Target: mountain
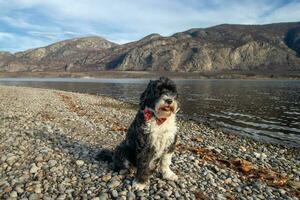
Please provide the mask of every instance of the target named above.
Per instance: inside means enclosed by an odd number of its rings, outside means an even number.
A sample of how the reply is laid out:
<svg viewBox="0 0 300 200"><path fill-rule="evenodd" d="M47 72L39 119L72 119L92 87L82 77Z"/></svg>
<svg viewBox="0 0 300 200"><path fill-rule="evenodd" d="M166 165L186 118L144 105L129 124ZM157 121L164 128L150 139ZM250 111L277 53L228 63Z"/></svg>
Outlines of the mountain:
<svg viewBox="0 0 300 200"><path fill-rule="evenodd" d="M34 49L27 50L23 52L12 54L5 52L0 53L0 71L45 71L64 70L68 70L72 65L72 61L76 58L83 58L95 51L107 49L118 45L114 43L97 36L90 37L76 38L55 43L48 46Z"/></svg>
<svg viewBox="0 0 300 200"><path fill-rule="evenodd" d="M4 53L0 54L0 68L3 71L52 71L56 70L69 71L119 70L175 71L184 72L216 72L224 70L239 70L243 71L262 70L270 70L289 71L300 70L300 22L282 23L262 25L236 25L224 24L208 28L197 28L178 33L168 37L164 37L158 34L152 34L137 41L121 45L118 45L97 37L76 39L59 42L49 46L18 53L14 54Z"/></svg>

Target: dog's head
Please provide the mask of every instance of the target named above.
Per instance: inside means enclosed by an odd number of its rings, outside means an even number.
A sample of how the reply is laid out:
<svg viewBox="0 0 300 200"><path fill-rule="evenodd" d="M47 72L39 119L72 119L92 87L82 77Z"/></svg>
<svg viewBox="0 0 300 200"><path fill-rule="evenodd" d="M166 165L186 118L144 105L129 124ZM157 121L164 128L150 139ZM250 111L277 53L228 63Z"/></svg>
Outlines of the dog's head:
<svg viewBox="0 0 300 200"><path fill-rule="evenodd" d="M153 81L151 80L148 85L146 89L142 94L140 98L140 109L143 110L146 108L150 108L154 110L159 118L165 117L169 117L172 113L176 113L178 109L178 104L177 99L178 95L176 86L174 82L168 78L164 77L161 77L157 80Z"/></svg>

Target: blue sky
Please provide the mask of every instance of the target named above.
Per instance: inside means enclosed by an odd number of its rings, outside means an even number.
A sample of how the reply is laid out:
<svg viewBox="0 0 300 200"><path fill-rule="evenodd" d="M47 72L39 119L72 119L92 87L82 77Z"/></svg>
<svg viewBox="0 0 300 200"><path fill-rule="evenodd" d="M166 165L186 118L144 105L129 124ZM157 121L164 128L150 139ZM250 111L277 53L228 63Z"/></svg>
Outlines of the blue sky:
<svg viewBox="0 0 300 200"><path fill-rule="evenodd" d="M37 47L44 46L62 40L75 37L94 35L99 35L111 41L121 44L139 39L151 33L158 33L165 36L192 28L207 27L223 23L254 24L260 24L280 22L300 21L300 0L186 0L74 0L0 0L0 51L8 51L15 52Z"/></svg>

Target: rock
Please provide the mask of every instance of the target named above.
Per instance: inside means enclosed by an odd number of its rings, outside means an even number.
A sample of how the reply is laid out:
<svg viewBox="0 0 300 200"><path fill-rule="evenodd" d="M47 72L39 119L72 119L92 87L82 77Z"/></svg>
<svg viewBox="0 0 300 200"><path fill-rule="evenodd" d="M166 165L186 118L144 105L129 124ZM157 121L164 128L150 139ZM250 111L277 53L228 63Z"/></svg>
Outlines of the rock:
<svg viewBox="0 0 300 200"><path fill-rule="evenodd" d="M217 194L217 199L220 200L226 200L227 198L222 194Z"/></svg>
<svg viewBox="0 0 300 200"><path fill-rule="evenodd" d="M16 191L12 191L10 194L11 199L12 198L14 198L18 197L18 195Z"/></svg>
<svg viewBox="0 0 300 200"><path fill-rule="evenodd" d="M100 193L99 198L101 200L107 200L108 198L108 197L107 193Z"/></svg>
<svg viewBox="0 0 300 200"><path fill-rule="evenodd" d="M260 158L261 154L256 152L253 153L256 158Z"/></svg>
<svg viewBox="0 0 300 200"><path fill-rule="evenodd" d="M248 151L247 150L245 147L241 146L240 145L240 150L244 152Z"/></svg>
<svg viewBox="0 0 300 200"><path fill-rule="evenodd" d="M17 156L13 155L10 156L6 158L6 163L10 165L14 164L18 158Z"/></svg>
<svg viewBox="0 0 300 200"><path fill-rule="evenodd" d="M112 180L112 182L111 180L107 186L110 188L115 188L119 186L120 185L120 181L116 180Z"/></svg>
<svg viewBox="0 0 300 200"><path fill-rule="evenodd" d="M4 176L0 181L0 192L4 199L41 199L45 200L56 199L71 199L75 198L100 200L105 199L182 199L236 199L248 200L267 199L296 199L295 191L299 189L299 169L297 161L299 154L297 149L280 145L266 144L246 138L236 136L232 139L219 130L212 130L203 124L178 118L178 135L180 144L176 148L170 167L176 172L180 173L179 181L169 181L162 179L161 173L157 172L151 174L150 182L144 190L138 191L132 189L132 183L135 173L126 174L115 172L111 169L112 163L99 162L94 159L97 148L106 148L102 145L114 145L123 139L125 132L120 130L110 134L111 122L118 123L124 127L134 117L135 111L125 103L119 105L118 101L106 97L78 94L36 89L11 87L5 91L6 86L0 86L0 112L5 114L7 110L13 110L13 118L8 119L0 115L0 136L5 143L1 144L0 174ZM269 172L271 176L275 176L276 183L285 185L281 187L270 185L268 180L257 178L239 171L237 163L232 162L236 159L245 160L247 155L254 160L254 176L256 170L265 169L271 169L275 173ZM222 150L221 155L217 155L216 151L206 151L206 146L213 146ZM18 106L18 101L11 99L7 102L6 98L15 97L25 98ZM10 166L6 160L13 156L19 157ZM201 143L191 140L201 134L203 139ZM37 122L42 117L40 113L50 114L36 126ZM34 135L28 136L23 130L34 130ZM240 146L247 146L247 154L240 150ZM52 133L46 132L45 123L52 129ZM86 126L86 121L93 125L93 130ZM280 149L286 149L283 156L278 153ZM76 162L81 159L84 163L79 167ZM257 151L260 155L257 159L253 153ZM199 160L198 166L191 160ZM66 95L64 100L57 94ZM54 116L53 120L48 120L50 115ZM47 154L40 153L47 148ZM26 116L30 113L31 117Z"/></svg>
<svg viewBox="0 0 300 200"><path fill-rule="evenodd" d="M204 72L218 72L224 70L239 70L247 72L256 69L261 71L265 70L270 72L276 65L276 70L288 71L299 70L300 60L298 56L300 51L298 43L299 32L297 22L293 23L281 23L255 26L247 25L237 25L225 24L207 28L196 28L182 32L177 33L167 37L149 35L137 41L121 45L117 45L102 38L94 37L77 38L63 41L44 47L32 49L14 54L3 52L0 53L0 69L5 72L32 71L38 69L40 71L69 71L74 70L81 71L90 70L92 71L96 69L88 66L97 66L97 70L165 71ZM101 50L101 53L93 54L93 52Z"/></svg>
<svg viewBox="0 0 300 200"><path fill-rule="evenodd" d="M49 159L48 164L50 167L54 167L57 163L57 161L55 160L50 160Z"/></svg>
<svg viewBox="0 0 300 200"><path fill-rule="evenodd" d="M7 158L7 156L6 155L2 155L0 161L5 162Z"/></svg>
<svg viewBox="0 0 300 200"><path fill-rule="evenodd" d="M174 194L175 198L179 198L180 196L179 192L177 191L175 191Z"/></svg>
<svg viewBox="0 0 300 200"><path fill-rule="evenodd" d="M168 190L169 191L164 191L163 193L163 197L166 198L168 198L170 195L171 197L172 191Z"/></svg>
<svg viewBox="0 0 300 200"><path fill-rule="evenodd" d="M206 149L209 150L214 150L216 148L212 146L207 146Z"/></svg>
<svg viewBox="0 0 300 200"><path fill-rule="evenodd" d="M36 155L35 161L38 162L42 162L43 160L43 156L42 155L38 155L37 157Z"/></svg>
<svg viewBox="0 0 300 200"><path fill-rule="evenodd" d="M135 200L136 198L135 194L132 192L128 192L126 196L127 198L127 200Z"/></svg>
<svg viewBox="0 0 300 200"><path fill-rule="evenodd" d="M224 183L227 184L231 184L232 183L232 179L230 178L228 178L224 180Z"/></svg>
<svg viewBox="0 0 300 200"><path fill-rule="evenodd" d="M280 188L279 190L278 190L281 195L285 195L286 193L286 191L285 190Z"/></svg>
<svg viewBox="0 0 300 200"><path fill-rule="evenodd" d="M65 200L66 198L66 194L63 194L59 196L58 195L57 200Z"/></svg>
<svg viewBox="0 0 300 200"><path fill-rule="evenodd" d="M39 198L38 194L33 193L33 195L32 193L29 197L29 200L39 200Z"/></svg>
<svg viewBox="0 0 300 200"><path fill-rule="evenodd" d="M76 164L77 166L81 166L84 165L84 161L82 160L76 160Z"/></svg>
<svg viewBox="0 0 300 200"><path fill-rule="evenodd" d="M102 176L102 180L106 182L111 179L111 175L109 174Z"/></svg>
<svg viewBox="0 0 300 200"><path fill-rule="evenodd" d="M118 192L119 196L126 196L127 192L128 191L125 190Z"/></svg>
<svg viewBox="0 0 300 200"><path fill-rule="evenodd" d="M118 192L116 190L112 190L112 195L115 199L116 198L118 197Z"/></svg>
<svg viewBox="0 0 300 200"><path fill-rule="evenodd" d="M34 192L38 194L42 192L42 191L41 187L36 187L34 191Z"/></svg>
<svg viewBox="0 0 300 200"><path fill-rule="evenodd" d="M264 160L268 157L267 156L265 153L261 153L261 159Z"/></svg>
<svg viewBox="0 0 300 200"><path fill-rule="evenodd" d="M215 152L219 154L223 151L222 150L218 148L217 148L213 150L215 151Z"/></svg>
<svg viewBox="0 0 300 200"><path fill-rule="evenodd" d="M34 174L32 173L37 173L37 172L39 169L34 162L31 166L30 171L30 173Z"/></svg>
<svg viewBox="0 0 300 200"><path fill-rule="evenodd" d="M22 194L24 191L20 185L16 186L15 191L16 189L17 193Z"/></svg>

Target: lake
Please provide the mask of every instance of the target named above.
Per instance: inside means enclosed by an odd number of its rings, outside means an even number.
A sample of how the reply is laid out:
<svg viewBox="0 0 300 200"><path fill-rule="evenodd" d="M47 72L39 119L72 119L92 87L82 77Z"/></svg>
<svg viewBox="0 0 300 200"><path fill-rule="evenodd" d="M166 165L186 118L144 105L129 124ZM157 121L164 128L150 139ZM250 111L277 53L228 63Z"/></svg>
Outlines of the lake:
<svg viewBox="0 0 300 200"><path fill-rule="evenodd" d="M300 148L300 80L209 80L176 80L179 92L179 97L181 110L179 115L186 118L208 123L212 126L217 126L225 131L243 135L267 142L283 144ZM139 96L146 86L148 80L142 79L87 79L65 78L1 78L0 84L5 85L25 86L43 88L50 88L76 92L110 96L118 99L136 104L138 103Z"/></svg>

